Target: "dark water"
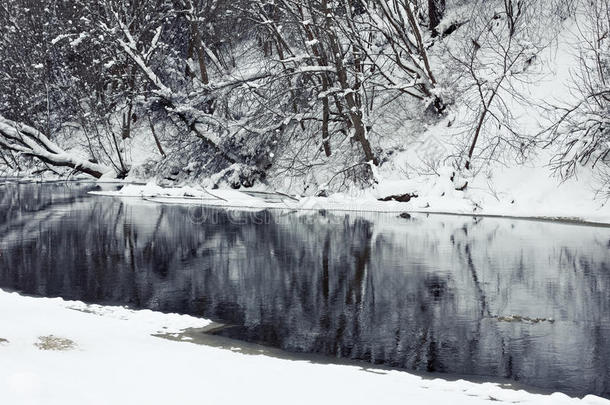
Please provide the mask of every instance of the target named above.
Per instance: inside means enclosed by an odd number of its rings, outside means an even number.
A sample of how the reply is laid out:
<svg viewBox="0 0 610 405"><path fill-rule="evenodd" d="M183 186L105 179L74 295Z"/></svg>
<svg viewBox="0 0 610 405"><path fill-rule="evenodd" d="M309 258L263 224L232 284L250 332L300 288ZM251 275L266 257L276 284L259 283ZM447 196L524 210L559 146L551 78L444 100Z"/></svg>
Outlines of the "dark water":
<svg viewBox="0 0 610 405"><path fill-rule="evenodd" d="M340 214L302 215L282 212L242 213L164 205L86 195L92 184L0 185L0 286L40 296L57 296L94 303L126 304L136 307L192 314L235 325L222 331L225 335L300 352L312 352L413 370L504 377L531 385L578 395L592 393L610 398L610 228L503 219L442 216L420 216L409 220L390 215L363 216Z"/></svg>

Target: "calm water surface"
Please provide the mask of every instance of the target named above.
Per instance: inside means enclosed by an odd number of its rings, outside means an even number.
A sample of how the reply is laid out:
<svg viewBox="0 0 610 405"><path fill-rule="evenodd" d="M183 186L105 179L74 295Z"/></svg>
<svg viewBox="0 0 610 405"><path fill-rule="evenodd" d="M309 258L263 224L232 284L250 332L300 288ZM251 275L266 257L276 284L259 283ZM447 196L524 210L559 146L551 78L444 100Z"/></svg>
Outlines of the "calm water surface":
<svg viewBox="0 0 610 405"><path fill-rule="evenodd" d="M610 397L610 228L506 219L441 216L418 216L408 220L387 214L356 215L340 213L302 214L291 212L231 212L193 207L157 205L133 199L117 199L87 195L94 184L0 185L0 287L30 294L191 314L231 325L220 333L230 337L265 344L296 352L317 353L412 370L501 377L580 396L589 393Z"/></svg>

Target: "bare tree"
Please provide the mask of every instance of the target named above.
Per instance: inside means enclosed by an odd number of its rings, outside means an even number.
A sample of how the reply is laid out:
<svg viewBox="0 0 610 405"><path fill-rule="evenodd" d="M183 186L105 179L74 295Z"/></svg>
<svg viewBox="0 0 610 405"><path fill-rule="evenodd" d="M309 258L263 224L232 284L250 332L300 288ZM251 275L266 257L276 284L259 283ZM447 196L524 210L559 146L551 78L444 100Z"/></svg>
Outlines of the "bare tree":
<svg viewBox="0 0 610 405"><path fill-rule="evenodd" d="M610 117L610 2L606 0L593 0L578 2L578 33L580 47L578 57L579 65L573 72L572 92L577 102L569 104L552 106L547 110L555 116L553 123L544 132L547 147L559 147L559 151L551 161L551 165L564 178L574 175L578 167L586 165L598 166L603 178L602 182L608 184L608 167L610 163L610 129L608 125L608 117Z"/></svg>
<svg viewBox="0 0 610 405"><path fill-rule="evenodd" d="M531 142L531 136L520 134L515 126L511 105L517 99L521 105L527 105L529 101L523 96L525 86L532 84L536 76L533 68L542 61L540 54L549 45L556 34L559 25L555 10L551 10L545 1L504 0L490 3L473 2L473 17L462 34L462 41L449 49L450 56L456 64L455 75L457 79L459 91L465 96L472 100L473 119L467 134L469 138L464 154L457 166L470 169L476 156L487 159L493 158L508 148L523 154ZM544 21L555 26L549 29L539 21Z"/></svg>

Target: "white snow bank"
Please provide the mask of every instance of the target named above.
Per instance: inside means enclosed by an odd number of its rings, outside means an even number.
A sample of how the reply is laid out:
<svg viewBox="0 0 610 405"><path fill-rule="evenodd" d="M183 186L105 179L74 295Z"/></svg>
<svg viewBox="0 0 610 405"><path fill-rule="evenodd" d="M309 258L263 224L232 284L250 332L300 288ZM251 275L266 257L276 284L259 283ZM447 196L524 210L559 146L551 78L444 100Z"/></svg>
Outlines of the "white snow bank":
<svg viewBox="0 0 610 405"><path fill-rule="evenodd" d="M466 179L451 182L450 173L440 172L440 176L433 175L404 180L392 175L382 179L371 194L374 198L411 192L419 196L402 205L406 211L437 212L482 215L508 216L534 218L564 219L610 224L610 205L605 197L598 195L599 186L591 172L587 172L583 169L579 178L571 178L564 182L554 176L548 166L531 166L507 167L495 166L492 171L477 173ZM455 190L457 183L463 184L464 180L469 182L465 191Z"/></svg>
<svg viewBox="0 0 610 405"><path fill-rule="evenodd" d="M95 195L118 197L139 197L151 202L175 204L205 205L219 207L245 209L257 209L278 207L283 208L291 208L293 200L289 197L285 197L280 195L275 195L272 202L268 194L262 193L255 196L233 189L205 189L201 187L194 187L164 188L151 182L143 186L133 184L127 185L116 191L109 190L95 191L89 193Z"/></svg>
<svg viewBox="0 0 610 405"><path fill-rule="evenodd" d="M157 185L153 182L150 182L145 185L131 184L126 185L117 191L96 191L90 192L90 194L123 197L192 197L204 199L214 198L223 200L246 201L255 201L259 200L236 190L230 189L206 190L200 187L192 187L188 186L172 188L165 188Z"/></svg>
<svg viewBox="0 0 610 405"><path fill-rule="evenodd" d="M365 370L356 366L328 365L274 358L261 355L248 355L213 347L159 338L150 334L160 332L174 332L182 328L206 326L209 321L181 315L129 310L124 308L94 306L54 299L32 298L0 291L0 346L0 403L14 405L27 404L62 405L79 404L193 404L198 403L221 404L285 404L339 403L362 404L378 403L382 397L385 404L399 403L421 404L440 403L463 404L492 404L491 400L535 404L610 404L607 400L593 396L577 399L561 394L543 395L501 388L495 384L423 378L401 371ZM44 351L35 346L39 337L49 335L69 339L75 342L75 348L67 351Z"/></svg>
<svg viewBox="0 0 610 405"><path fill-rule="evenodd" d="M596 223L610 224L610 206L605 199L596 198L594 179L583 176L562 182L552 176L550 170L545 167L520 166L511 168L494 167L493 176L481 172L466 179L451 181L449 171L441 170L438 175L422 176L406 179L392 170L378 176L378 184L371 189L332 194L328 197L303 197L297 200L281 197L271 202L263 198L232 189L221 189L207 190L197 187L164 188L151 183L144 185L127 185L118 191L91 192L93 194L123 197L141 197L162 203L197 204L241 208L285 208L293 210L333 210L371 212L427 212L478 215L508 216L530 218L565 219ZM378 201L385 196L411 194L418 196L408 202ZM464 191L456 190L456 184L465 182L469 184Z"/></svg>

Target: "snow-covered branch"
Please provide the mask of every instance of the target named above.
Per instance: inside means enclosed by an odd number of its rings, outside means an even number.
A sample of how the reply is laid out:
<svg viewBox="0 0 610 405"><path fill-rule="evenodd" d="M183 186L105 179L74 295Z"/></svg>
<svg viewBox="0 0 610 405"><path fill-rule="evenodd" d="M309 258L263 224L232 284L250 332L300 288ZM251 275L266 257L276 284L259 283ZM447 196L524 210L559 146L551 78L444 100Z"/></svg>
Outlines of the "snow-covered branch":
<svg viewBox="0 0 610 405"><path fill-rule="evenodd" d="M22 155L32 157L53 166L68 167L81 172L86 173L98 178L104 175L113 173L113 170L103 165L98 164L77 156L74 154L66 152L40 131L27 125L10 120L0 116L0 147L10 150Z"/></svg>

